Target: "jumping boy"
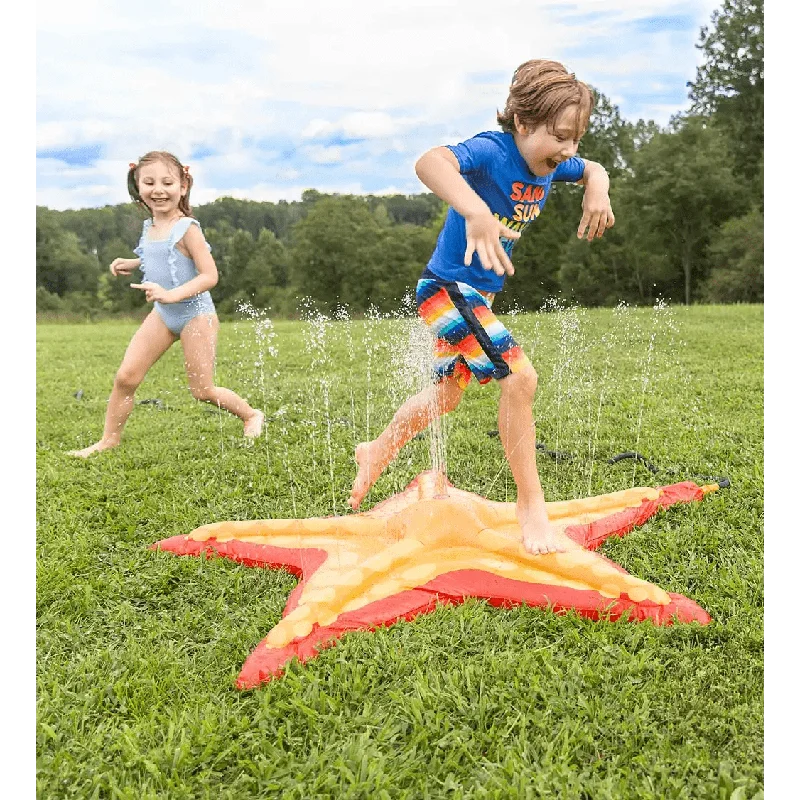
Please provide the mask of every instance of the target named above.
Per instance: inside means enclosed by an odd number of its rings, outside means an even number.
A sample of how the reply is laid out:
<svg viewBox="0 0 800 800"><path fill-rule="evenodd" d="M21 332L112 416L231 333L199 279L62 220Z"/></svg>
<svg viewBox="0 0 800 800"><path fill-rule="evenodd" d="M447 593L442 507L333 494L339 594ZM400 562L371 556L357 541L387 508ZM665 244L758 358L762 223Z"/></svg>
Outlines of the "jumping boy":
<svg viewBox="0 0 800 800"><path fill-rule="evenodd" d="M517 488L516 510L526 551L536 555L566 549L549 522L536 463L536 440L532 406L538 376L524 352L490 309L494 297L514 270L510 257L514 242L542 210L553 180L584 185L583 212L576 235L591 240L615 224L609 198L609 176L600 164L576 157L579 141L585 132L594 103L593 91L557 62L533 59L520 65L514 73L504 111L496 116L502 132L483 132L455 146L437 147L425 153L416 164L418 179L450 206L433 254L418 283L416 293L418 312L436 337L434 364L435 384L407 400L377 439L357 445L355 454L358 470L348 503L355 510L376 480L404 445L438 416L456 409L473 374L482 385L494 378L501 385L497 427Z"/></svg>

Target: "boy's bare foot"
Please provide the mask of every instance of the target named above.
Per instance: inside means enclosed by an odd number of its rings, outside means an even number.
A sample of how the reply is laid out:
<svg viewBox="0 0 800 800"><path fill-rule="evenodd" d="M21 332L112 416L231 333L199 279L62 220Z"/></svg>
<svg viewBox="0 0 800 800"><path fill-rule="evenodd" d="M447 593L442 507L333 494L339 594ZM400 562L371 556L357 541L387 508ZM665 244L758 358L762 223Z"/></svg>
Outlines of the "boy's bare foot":
<svg viewBox="0 0 800 800"><path fill-rule="evenodd" d="M259 410L254 410L253 414L244 421L244 436L250 438L256 438L261 435L265 416L263 412Z"/></svg>
<svg viewBox="0 0 800 800"><path fill-rule="evenodd" d="M534 555L561 552L565 552L568 546L568 540L557 532L550 523L545 511L541 513L529 515L518 514L522 531L522 542L526 551Z"/></svg>
<svg viewBox="0 0 800 800"><path fill-rule="evenodd" d="M355 459L358 467L358 471L352 487L350 496L347 501L348 505L354 510L358 508L361 502L377 479L380 477L388 462L382 461L381 454L374 442L363 442L357 445L355 451Z"/></svg>
<svg viewBox="0 0 800 800"><path fill-rule="evenodd" d="M114 447L118 446L119 442L109 442L104 440L100 440L94 444L80 450L67 451L67 455L82 458L86 458L95 453L114 448Z"/></svg>

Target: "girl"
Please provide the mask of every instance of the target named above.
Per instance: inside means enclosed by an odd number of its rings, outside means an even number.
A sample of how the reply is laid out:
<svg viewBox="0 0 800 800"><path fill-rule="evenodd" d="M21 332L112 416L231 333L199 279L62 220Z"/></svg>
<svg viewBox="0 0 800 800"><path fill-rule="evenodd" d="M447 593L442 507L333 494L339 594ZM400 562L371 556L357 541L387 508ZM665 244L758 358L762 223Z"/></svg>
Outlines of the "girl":
<svg viewBox="0 0 800 800"><path fill-rule="evenodd" d="M143 156L136 165L131 162L128 174L128 191L134 201L148 210L152 218L144 221L139 245L134 251L138 257L133 259L117 258L109 265L112 275L128 275L140 265L144 275L144 282L130 286L145 292L146 301L153 303L153 308L131 340L115 378L108 404L102 439L89 447L68 453L82 458L119 445L123 428L133 408L134 393L152 365L180 338L190 390L195 399L214 404L244 420L244 436L254 438L261 434L265 415L229 389L216 387L213 380L216 344L219 323L209 291L218 281L217 268L198 222L190 216L189 194L193 181L188 169L170 152L152 151Z"/></svg>

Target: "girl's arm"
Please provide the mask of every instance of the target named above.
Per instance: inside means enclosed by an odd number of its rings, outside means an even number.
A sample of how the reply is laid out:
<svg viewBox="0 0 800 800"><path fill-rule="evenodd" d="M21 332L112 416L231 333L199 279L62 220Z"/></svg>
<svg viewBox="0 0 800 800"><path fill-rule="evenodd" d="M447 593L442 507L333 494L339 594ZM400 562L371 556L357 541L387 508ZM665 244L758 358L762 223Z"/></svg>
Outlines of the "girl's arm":
<svg viewBox="0 0 800 800"><path fill-rule="evenodd" d="M110 270L113 276L124 275L128 275L135 269L141 265L141 259L137 257L135 258L116 258L110 265Z"/></svg>

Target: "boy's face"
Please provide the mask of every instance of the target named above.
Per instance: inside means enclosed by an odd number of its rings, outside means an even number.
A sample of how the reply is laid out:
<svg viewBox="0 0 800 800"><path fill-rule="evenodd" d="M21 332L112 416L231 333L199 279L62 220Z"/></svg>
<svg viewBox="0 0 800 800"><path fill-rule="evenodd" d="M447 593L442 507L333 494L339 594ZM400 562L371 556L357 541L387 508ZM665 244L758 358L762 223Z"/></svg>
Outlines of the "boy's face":
<svg viewBox="0 0 800 800"><path fill-rule="evenodd" d="M545 122L533 128L529 128L519 121L518 114L514 116L516 131L513 135L518 149L533 174L540 177L546 176L555 170L558 164L576 154L580 140L578 120L579 108L574 104L563 109L556 118L551 132Z"/></svg>

